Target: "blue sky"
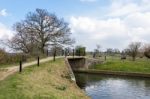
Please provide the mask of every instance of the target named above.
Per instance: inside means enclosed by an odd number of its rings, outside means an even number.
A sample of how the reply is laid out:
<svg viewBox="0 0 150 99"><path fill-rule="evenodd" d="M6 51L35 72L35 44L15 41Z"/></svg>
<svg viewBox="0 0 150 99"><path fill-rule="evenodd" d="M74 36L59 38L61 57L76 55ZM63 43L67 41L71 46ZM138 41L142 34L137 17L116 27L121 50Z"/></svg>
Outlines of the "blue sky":
<svg viewBox="0 0 150 99"><path fill-rule="evenodd" d="M82 45L86 46L88 50L92 50L97 47L95 46L98 44L102 46L102 49L111 48L117 48L121 49L126 48L129 42L135 41L139 41L149 43L150 41L149 36L150 38L150 0L12 0L14 1L6 0L1 0L0 3L0 39L12 38L14 32L12 29L12 25L16 22L24 19L26 14L30 11L34 11L37 8L47 9L49 12L54 13L61 18L64 18L70 25L70 27L72 31L72 35L76 40L76 45Z"/></svg>
<svg viewBox="0 0 150 99"><path fill-rule="evenodd" d="M0 10L6 9L6 11L8 14L8 16L6 17L0 17L0 21L3 22L5 22L5 24L10 25L17 21L19 21L25 17L26 13L30 11L34 11L37 8L47 9L49 12L54 13L60 17L62 17L66 19L66 21L69 16L77 16L81 15L83 16L88 15L88 16L95 12L94 10L97 8L99 8L106 5L110 3L109 0L101 0L97 2L89 2L77 0L43 0L13 0L11 3L10 0L1 0L0 3ZM99 13L101 12L97 12L95 13Z"/></svg>

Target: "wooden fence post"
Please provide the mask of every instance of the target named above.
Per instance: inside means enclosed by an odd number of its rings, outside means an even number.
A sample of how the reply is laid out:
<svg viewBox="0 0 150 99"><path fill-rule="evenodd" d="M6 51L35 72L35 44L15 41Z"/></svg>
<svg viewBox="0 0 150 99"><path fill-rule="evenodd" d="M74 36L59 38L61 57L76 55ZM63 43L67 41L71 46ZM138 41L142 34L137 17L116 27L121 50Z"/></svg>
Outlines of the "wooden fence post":
<svg viewBox="0 0 150 99"><path fill-rule="evenodd" d="M74 48L73 51L73 59L74 57L75 52L74 54Z"/></svg>
<svg viewBox="0 0 150 99"><path fill-rule="evenodd" d="M105 56L105 62L106 60L106 54Z"/></svg>
<svg viewBox="0 0 150 99"><path fill-rule="evenodd" d="M41 65L40 64L39 60L40 62L39 55L37 61L37 66Z"/></svg>
<svg viewBox="0 0 150 99"><path fill-rule="evenodd" d="M67 52L65 48L65 58L67 56Z"/></svg>
<svg viewBox="0 0 150 99"><path fill-rule="evenodd" d="M20 60L19 64L20 62L19 69L20 74L22 71L22 61Z"/></svg>
<svg viewBox="0 0 150 99"><path fill-rule="evenodd" d="M47 48L47 58L49 55L49 50Z"/></svg>

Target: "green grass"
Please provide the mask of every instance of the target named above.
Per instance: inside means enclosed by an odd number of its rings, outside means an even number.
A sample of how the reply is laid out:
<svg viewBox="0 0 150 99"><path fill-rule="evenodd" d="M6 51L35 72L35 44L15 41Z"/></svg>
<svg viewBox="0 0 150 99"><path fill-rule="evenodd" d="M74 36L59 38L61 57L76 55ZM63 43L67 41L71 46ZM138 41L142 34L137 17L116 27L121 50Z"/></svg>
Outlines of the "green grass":
<svg viewBox="0 0 150 99"><path fill-rule="evenodd" d="M95 69L104 70L116 71L131 72L135 72L146 73L150 73L150 60L149 60L145 58L137 58L136 61L132 61L132 59L130 58L126 59L128 60L121 61L119 57L116 57L112 58L108 57L106 61L102 64L95 65L93 68Z"/></svg>
<svg viewBox="0 0 150 99"><path fill-rule="evenodd" d="M40 68L35 65L24 69L22 73L17 73L13 75L9 76L9 77L2 81L0 81L0 99L88 99L87 95L86 97L84 93L84 92L77 87L75 83L70 80L68 76L69 75L68 70L69 69L65 66L64 59L57 59L57 61L56 62L50 61L46 63L40 64Z"/></svg>

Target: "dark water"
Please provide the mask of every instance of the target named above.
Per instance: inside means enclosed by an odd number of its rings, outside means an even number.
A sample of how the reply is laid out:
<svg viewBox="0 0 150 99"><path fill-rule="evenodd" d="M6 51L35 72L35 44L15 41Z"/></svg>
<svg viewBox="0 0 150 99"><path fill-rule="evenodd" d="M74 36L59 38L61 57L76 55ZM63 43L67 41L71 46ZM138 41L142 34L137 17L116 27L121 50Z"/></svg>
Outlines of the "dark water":
<svg viewBox="0 0 150 99"><path fill-rule="evenodd" d="M80 88L84 89L88 96L89 96L93 99L150 99L150 78L144 78L122 77L106 75L101 75L87 74L75 73L77 83Z"/></svg>

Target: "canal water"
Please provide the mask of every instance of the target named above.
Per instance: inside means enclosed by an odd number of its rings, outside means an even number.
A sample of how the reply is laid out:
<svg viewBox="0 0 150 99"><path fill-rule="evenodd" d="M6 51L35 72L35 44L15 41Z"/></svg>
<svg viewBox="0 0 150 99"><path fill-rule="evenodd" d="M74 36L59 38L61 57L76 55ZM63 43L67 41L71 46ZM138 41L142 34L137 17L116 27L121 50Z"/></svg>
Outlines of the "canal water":
<svg viewBox="0 0 150 99"><path fill-rule="evenodd" d="M88 96L89 96L93 99L150 99L150 78L142 78L132 77L116 76L93 74L75 73L76 81L77 81L77 85L86 92Z"/></svg>

